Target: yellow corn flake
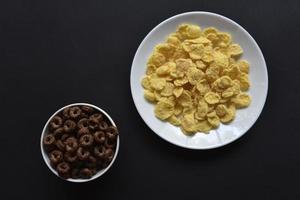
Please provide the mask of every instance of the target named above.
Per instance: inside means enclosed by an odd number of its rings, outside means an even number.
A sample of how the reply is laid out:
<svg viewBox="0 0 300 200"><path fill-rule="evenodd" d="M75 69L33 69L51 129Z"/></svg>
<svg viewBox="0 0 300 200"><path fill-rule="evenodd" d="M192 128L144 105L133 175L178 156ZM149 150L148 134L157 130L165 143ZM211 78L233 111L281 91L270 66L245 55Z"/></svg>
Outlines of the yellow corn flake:
<svg viewBox="0 0 300 200"><path fill-rule="evenodd" d="M199 81L196 86L196 88L199 92L201 95L205 95L206 93L210 91L210 87L207 81L207 80L204 79L204 80Z"/></svg>
<svg viewBox="0 0 300 200"><path fill-rule="evenodd" d="M192 104L192 100L190 94L185 90L184 90L181 95L177 98L177 101L181 106L186 107L190 106Z"/></svg>
<svg viewBox="0 0 300 200"><path fill-rule="evenodd" d="M190 68L193 64L192 60L190 59L177 59L176 61L176 65L177 75L180 77L185 76L183 75L187 72L188 68Z"/></svg>
<svg viewBox="0 0 300 200"><path fill-rule="evenodd" d="M222 97L224 98L228 98L233 96L234 94L233 88L228 88L222 92Z"/></svg>
<svg viewBox="0 0 300 200"><path fill-rule="evenodd" d="M151 64L155 65L156 67L160 66L166 62L166 58L163 54L156 52L155 51L149 59L148 63Z"/></svg>
<svg viewBox="0 0 300 200"><path fill-rule="evenodd" d="M174 85L177 86L182 86L186 84L187 82L188 84L188 78L186 77L182 77L184 78L177 79L174 81Z"/></svg>
<svg viewBox="0 0 300 200"><path fill-rule="evenodd" d="M167 43L161 43L163 44L158 44L155 48L156 51L164 55L166 59L167 58L168 58L172 56L175 50L175 46L171 44Z"/></svg>
<svg viewBox="0 0 300 200"><path fill-rule="evenodd" d="M146 74L149 75L153 74L153 72L154 74L156 70L156 66L152 64L147 64Z"/></svg>
<svg viewBox="0 0 300 200"><path fill-rule="evenodd" d="M242 54L243 52L242 47L241 49L240 45L236 44L231 44L228 48L228 53L232 56L237 56Z"/></svg>
<svg viewBox="0 0 300 200"><path fill-rule="evenodd" d="M168 82L167 82L163 90L162 90L160 94L163 96L169 97L170 96L173 94L173 91L175 87L172 83Z"/></svg>
<svg viewBox="0 0 300 200"><path fill-rule="evenodd" d="M177 104L176 103L174 110L174 115L178 116L179 115L183 112L183 107L181 105Z"/></svg>
<svg viewBox="0 0 300 200"><path fill-rule="evenodd" d="M221 104L217 105L215 110L217 115L220 117L224 116L227 112L227 109L225 105Z"/></svg>
<svg viewBox="0 0 300 200"><path fill-rule="evenodd" d="M148 90L144 90L144 95L145 99L146 99L150 102L155 102L156 100L155 94L152 92Z"/></svg>
<svg viewBox="0 0 300 200"><path fill-rule="evenodd" d="M206 102L204 101L199 101L199 102L196 113L195 112L195 117L196 119L201 120L205 119L205 117L208 111L208 106Z"/></svg>
<svg viewBox="0 0 300 200"><path fill-rule="evenodd" d="M173 115L167 119L170 123L176 126L178 126L182 123L181 122L175 115Z"/></svg>
<svg viewBox="0 0 300 200"><path fill-rule="evenodd" d="M240 71L247 74L249 73L249 62L245 60L241 60L237 62L238 66Z"/></svg>
<svg viewBox="0 0 300 200"><path fill-rule="evenodd" d="M220 46L224 47L228 46L231 42L231 35L227 33L223 32L219 32L221 33L217 33L217 35L220 41L221 45L219 44Z"/></svg>
<svg viewBox="0 0 300 200"><path fill-rule="evenodd" d="M151 89L150 81L149 80L148 76L145 76L144 78L143 76L142 83L143 88L148 90Z"/></svg>
<svg viewBox="0 0 300 200"><path fill-rule="evenodd" d="M237 44L232 42L232 36L228 33L222 32L213 27L206 28L201 32L200 26L189 24L180 24L176 32L170 34L164 43L157 44L147 62L146 76L141 79L141 83L144 89L144 96L146 100L155 105L154 113L157 118L168 122L175 126L179 126L185 134L189 135L199 132L208 133L210 130L215 129L222 123L228 123L235 119L236 108L241 108L249 106L251 102L250 96L243 92L249 89L250 85L249 76L249 63L245 60L239 60L238 58L243 52L242 48Z"/></svg>
<svg viewBox="0 0 300 200"><path fill-rule="evenodd" d="M196 132L197 132L196 119L195 121L194 114L192 113L188 114L186 114L184 115L182 120L181 121L181 127L184 133L188 135L192 134Z"/></svg>
<svg viewBox="0 0 300 200"><path fill-rule="evenodd" d="M167 43L171 44L177 47L178 46L180 46L181 42L176 36L172 35L170 35L167 39Z"/></svg>
<svg viewBox="0 0 300 200"><path fill-rule="evenodd" d="M230 77L228 76L223 76L217 80L217 86L220 88L225 89L231 86L232 86L232 81Z"/></svg>
<svg viewBox="0 0 300 200"><path fill-rule="evenodd" d="M190 57L191 58L195 60L200 60L202 57L204 51L204 47L203 44L192 44L190 47L189 55Z"/></svg>
<svg viewBox="0 0 300 200"><path fill-rule="evenodd" d="M204 29L203 32L206 37L207 35L212 33L213 34L217 34L219 31L214 27L208 27Z"/></svg>
<svg viewBox="0 0 300 200"><path fill-rule="evenodd" d="M162 78L154 78L150 79L150 84L153 89L157 90L161 90L165 87L166 83L166 80Z"/></svg>
<svg viewBox="0 0 300 200"><path fill-rule="evenodd" d="M175 87L173 91L174 96L178 98L182 93L184 89L181 87Z"/></svg>
<svg viewBox="0 0 300 200"><path fill-rule="evenodd" d="M163 65L159 67L156 69L156 74L161 76L169 74L170 70L168 66L167 65Z"/></svg>
<svg viewBox="0 0 300 200"><path fill-rule="evenodd" d="M192 67L188 69L187 73L187 77L190 84L195 85L202 79L203 79L205 75L204 72L203 72L199 69L196 68L196 67Z"/></svg>
<svg viewBox="0 0 300 200"><path fill-rule="evenodd" d="M238 77L240 83L240 87L241 91L247 91L249 89L250 85L250 83L248 75L245 73L241 73L240 77Z"/></svg>
<svg viewBox="0 0 300 200"><path fill-rule="evenodd" d="M215 111L212 112L207 114L207 120L212 126L213 127L215 128L219 126L220 124L220 120Z"/></svg>
<svg viewBox="0 0 300 200"><path fill-rule="evenodd" d="M155 109L154 111L156 116L157 117L162 120L164 120L168 118L173 115L174 111L174 105L171 104L171 103L164 101L160 101L156 104Z"/></svg>
<svg viewBox="0 0 300 200"><path fill-rule="evenodd" d="M206 93L204 97L205 101L209 104L215 104L219 102L220 100L220 96L217 94L213 92L209 92L207 93Z"/></svg>
<svg viewBox="0 0 300 200"><path fill-rule="evenodd" d="M196 62L195 60L196 67L199 69L204 70L208 67L207 66L203 61L199 60L198 60Z"/></svg>
<svg viewBox="0 0 300 200"><path fill-rule="evenodd" d="M196 123L196 127L199 132L207 133L208 132L213 128L207 120L202 120L204 121L199 121Z"/></svg>
<svg viewBox="0 0 300 200"><path fill-rule="evenodd" d="M218 51L216 51L213 53L214 59L214 61L216 65L221 67L222 68L226 68L228 66L229 62L228 57L222 53Z"/></svg>
<svg viewBox="0 0 300 200"><path fill-rule="evenodd" d="M205 73L206 73L206 77L208 81L208 82L212 82L219 78L220 71L220 67L214 64L211 64L207 69Z"/></svg>
<svg viewBox="0 0 300 200"><path fill-rule="evenodd" d="M231 102L233 102L237 108L241 108L249 106L250 102L251 104L251 99L249 95L245 93L241 93L239 94L235 97L231 99Z"/></svg>

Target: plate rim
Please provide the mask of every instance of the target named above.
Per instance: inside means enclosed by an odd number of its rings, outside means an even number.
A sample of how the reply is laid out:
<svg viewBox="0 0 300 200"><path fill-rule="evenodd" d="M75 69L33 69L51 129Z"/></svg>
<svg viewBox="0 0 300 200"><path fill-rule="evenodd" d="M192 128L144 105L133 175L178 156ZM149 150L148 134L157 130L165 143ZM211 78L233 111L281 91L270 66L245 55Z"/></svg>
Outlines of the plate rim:
<svg viewBox="0 0 300 200"><path fill-rule="evenodd" d="M189 11L191 12L186 12L174 15L164 20L157 25L147 34L139 45L136 51L131 65L130 76L130 85L131 95L136 109L138 113L144 122L150 129L153 132L165 141L179 147L194 150L207 150L219 148L234 142L240 138L248 132L253 126L259 118L265 106L268 94L269 81L268 78L268 72L266 62L260 47L259 46L252 36L250 35L248 31L236 22L229 18L225 16L216 13L204 11ZM137 57L137 54L140 50L150 35L158 28L164 24L176 18L181 17L187 15L192 15L194 14L203 14L210 15L224 19L230 22L238 27L248 36L258 50L258 52L262 58L262 59L266 73L265 72L266 86L266 92L264 97L263 98L263 103L261 107L259 110L257 117L249 127L241 134L233 139L223 143L216 145L211 145L206 147L188 146L183 145L167 139L163 137L157 133L153 129L147 122L139 110L137 106L136 100L133 94L133 66Z"/></svg>

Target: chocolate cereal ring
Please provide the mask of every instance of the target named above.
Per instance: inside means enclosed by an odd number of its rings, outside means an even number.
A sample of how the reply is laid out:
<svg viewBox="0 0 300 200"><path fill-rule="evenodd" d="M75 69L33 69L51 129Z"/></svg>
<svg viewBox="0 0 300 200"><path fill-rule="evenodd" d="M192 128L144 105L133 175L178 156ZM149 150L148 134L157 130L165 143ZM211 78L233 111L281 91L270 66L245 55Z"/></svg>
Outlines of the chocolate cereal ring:
<svg viewBox="0 0 300 200"><path fill-rule="evenodd" d="M89 125L89 120L87 118L83 118L79 120L77 124L77 125L79 129L83 128L87 128Z"/></svg>
<svg viewBox="0 0 300 200"><path fill-rule="evenodd" d="M64 134L61 136L61 140L64 141L70 136L68 134Z"/></svg>
<svg viewBox="0 0 300 200"><path fill-rule="evenodd" d="M78 129L77 136L79 139L81 136L86 134L90 134L90 130L88 128L84 127L85 128L81 128L79 131Z"/></svg>
<svg viewBox="0 0 300 200"><path fill-rule="evenodd" d="M77 106L73 106L75 107L71 107L69 113L70 117L73 119L77 119L81 114L81 109Z"/></svg>
<svg viewBox="0 0 300 200"><path fill-rule="evenodd" d="M89 119L89 128L92 130L96 130L98 128L99 124L99 122L95 119Z"/></svg>
<svg viewBox="0 0 300 200"><path fill-rule="evenodd" d="M65 160L71 163L75 162L76 160L77 162L77 154L76 153L66 152L64 156Z"/></svg>
<svg viewBox="0 0 300 200"><path fill-rule="evenodd" d="M64 119L69 119L70 117L69 113L70 111L70 107L68 107L64 109L63 110L62 114Z"/></svg>
<svg viewBox="0 0 300 200"><path fill-rule="evenodd" d="M92 107L88 106L82 106L81 108L83 112L88 113L86 114L91 114L95 111L94 110Z"/></svg>
<svg viewBox="0 0 300 200"><path fill-rule="evenodd" d="M96 143L103 144L104 143L106 139L105 134L103 131L98 131L94 133L94 138L96 142Z"/></svg>
<svg viewBox="0 0 300 200"><path fill-rule="evenodd" d="M64 151L65 151L65 145L61 140L57 140L56 142L56 146L59 150Z"/></svg>
<svg viewBox="0 0 300 200"><path fill-rule="evenodd" d="M103 121L102 120L99 124L99 129L104 131L105 130L109 127L108 126L107 122Z"/></svg>
<svg viewBox="0 0 300 200"><path fill-rule="evenodd" d="M111 126L106 129L106 134L107 138L111 140L115 140L117 138L118 132L117 128L113 126Z"/></svg>
<svg viewBox="0 0 300 200"><path fill-rule="evenodd" d="M86 134L81 136L79 141L80 145L80 146L87 147L91 146L93 143L94 139L92 135L90 134Z"/></svg>
<svg viewBox="0 0 300 200"><path fill-rule="evenodd" d="M62 126L63 121L61 117L57 116L54 116L51 121L50 124L51 131L52 130L54 130Z"/></svg>
<svg viewBox="0 0 300 200"><path fill-rule="evenodd" d="M70 165L66 162L62 162L57 165L57 169L58 173L62 175L66 175L69 171L70 169Z"/></svg>
<svg viewBox="0 0 300 200"><path fill-rule="evenodd" d="M70 120L66 120L63 127L65 132L69 133L70 132L74 130L75 130L76 127L76 123L74 121Z"/></svg>
<svg viewBox="0 0 300 200"><path fill-rule="evenodd" d="M90 156L90 152L86 150L85 150L81 147L79 147L77 151L77 155L80 160L87 160L89 157Z"/></svg>
<svg viewBox="0 0 300 200"><path fill-rule="evenodd" d="M61 136L62 136L64 132L64 128L62 127L58 128L53 132L53 134L56 139L61 138Z"/></svg>
<svg viewBox="0 0 300 200"><path fill-rule="evenodd" d="M106 150L104 146L98 146L94 148L94 155L99 158L105 158L105 150Z"/></svg>
<svg viewBox="0 0 300 200"><path fill-rule="evenodd" d="M70 137L66 139L65 144L65 148L67 152L73 152L77 150L78 146L77 139L74 137Z"/></svg>
<svg viewBox="0 0 300 200"><path fill-rule="evenodd" d="M55 137L51 134L47 135L46 135L43 140L43 144L44 144L46 150L48 151L53 149L55 145Z"/></svg>
<svg viewBox="0 0 300 200"><path fill-rule="evenodd" d="M54 164L54 165L62 161L63 159L63 153L61 151L57 150L53 150L49 155L49 158L52 164Z"/></svg>
<svg viewBox="0 0 300 200"><path fill-rule="evenodd" d="M114 148L116 144L115 140L105 140L105 144L104 142L105 147L109 149L113 149Z"/></svg>
<svg viewBox="0 0 300 200"><path fill-rule="evenodd" d="M92 115L91 115L89 119L92 120L96 120L98 123L103 120L103 115L101 113L97 113Z"/></svg>
<svg viewBox="0 0 300 200"><path fill-rule="evenodd" d="M82 168L84 169L80 170L80 177L83 178L88 179L86 178L91 178L93 174L91 170L88 168Z"/></svg>
<svg viewBox="0 0 300 200"><path fill-rule="evenodd" d="M113 159L114 153L115 152L111 149L106 149L105 152L105 156L109 162Z"/></svg>

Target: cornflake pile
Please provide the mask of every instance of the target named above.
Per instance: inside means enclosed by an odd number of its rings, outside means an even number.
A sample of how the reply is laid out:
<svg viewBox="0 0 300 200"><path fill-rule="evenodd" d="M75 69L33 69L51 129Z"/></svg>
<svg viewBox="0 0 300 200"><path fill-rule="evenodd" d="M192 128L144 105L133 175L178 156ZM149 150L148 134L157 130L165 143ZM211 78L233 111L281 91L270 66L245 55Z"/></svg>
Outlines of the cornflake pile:
<svg viewBox="0 0 300 200"><path fill-rule="evenodd" d="M236 108L241 108L246 107L250 104L251 100L250 96L244 92L249 89L250 85L248 74L249 72L249 63L245 60L238 60L238 57L244 52L238 44L232 43L231 35L225 32L221 32L212 27L206 28L202 32L200 26L189 24L183 24L178 27L176 32L169 35L165 43L158 44L154 49L153 53L148 60L146 74L141 81L144 88L144 96L147 100L155 105L154 113L156 117L161 120L165 120L176 126L180 126L183 132L189 135L198 132L208 133L212 129L216 129L221 123L230 123L235 117Z"/></svg>

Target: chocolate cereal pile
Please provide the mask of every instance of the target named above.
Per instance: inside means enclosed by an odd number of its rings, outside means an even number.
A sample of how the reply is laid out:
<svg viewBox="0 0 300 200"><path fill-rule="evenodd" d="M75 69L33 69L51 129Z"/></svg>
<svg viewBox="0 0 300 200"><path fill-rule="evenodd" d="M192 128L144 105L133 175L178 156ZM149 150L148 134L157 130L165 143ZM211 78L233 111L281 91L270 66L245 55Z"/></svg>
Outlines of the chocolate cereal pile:
<svg viewBox="0 0 300 200"><path fill-rule="evenodd" d="M48 134L44 135L43 142L44 148L48 155L51 165L58 173L62 178L85 179L90 178L100 170L107 167L114 157L118 135L118 131L102 113L89 106L71 106L73 107L68 107L53 117L48 126Z"/></svg>

